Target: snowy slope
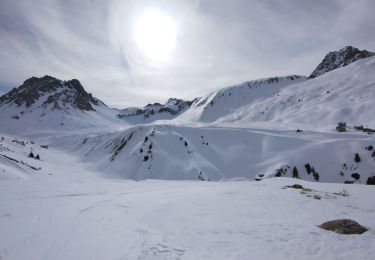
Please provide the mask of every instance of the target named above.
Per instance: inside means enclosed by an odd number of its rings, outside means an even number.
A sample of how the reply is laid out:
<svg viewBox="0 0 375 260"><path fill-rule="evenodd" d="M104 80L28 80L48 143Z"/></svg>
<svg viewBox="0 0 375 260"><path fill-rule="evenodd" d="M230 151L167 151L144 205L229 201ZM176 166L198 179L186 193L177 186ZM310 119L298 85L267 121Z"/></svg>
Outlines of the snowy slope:
<svg viewBox="0 0 375 260"><path fill-rule="evenodd" d="M58 151L53 146L43 147L38 143L8 135L1 135L0 154L24 163L18 163L0 156L0 258L5 259L57 259L207 259L367 259L375 253L373 245L375 239L373 187L362 185L328 184L308 182L289 178L275 178L257 182L157 181L153 180L137 182L108 178L106 168L99 171L87 170L88 164L78 160L73 153L62 152L63 145L71 147L69 143L61 142ZM161 151L159 141L169 137L165 133L172 130L177 136L184 135L194 153L200 150L194 140L193 129L163 127L155 129L154 136L151 136L153 129L147 127L134 134L135 139L143 138L145 133L155 145L153 149L155 161ZM305 137L295 138L292 133L260 133L253 130L253 145L259 147L255 140L264 135L261 146L276 145L279 149L288 144L310 143L312 139L324 139L327 145L334 137L311 137L322 135L311 133ZM344 236L317 228L321 223L338 218L352 218L370 230L361 235ZM101 148L111 151L122 139L130 137L126 132L111 142L105 142L112 135L88 138L80 148L85 148L87 162L92 166L94 157L106 159L115 154L96 154L100 149L93 144L94 139L103 139ZM205 135L204 141L215 149L219 148L218 139L228 144L235 139L222 140L222 136L228 136L227 129L201 129L200 133ZM353 137L346 147L364 144L368 137ZM125 145L115 157L114 161L126 164ZM296 182L311 190L306 191L284 188ZM30 151L40 155L40 161L27 156ZM231 154L238 143L221 152ZM249 138L239 128L238 139L241 135L245 141ZM343 138L335 141L344 144L347 139ZM38 170L33 170L28 165L36 166ZM215 131L215 135L210 136L209 131ZM341 151L342 147L331 145L337 148ZM72 137L70 141L79 141Z"/></svg>
<svg viewBox="0 0 375 260"><path fill-rule="evenodd" d="M102 172L105 177L139 180L146 179L190 180L255 179L260 179L277 176L279 169L285 169L281 176L292 177L292 171L295 166L299 173L299 178L313 181L345 183L345 181L361 183L366 183L368 177L375 174L375 151L367 147L375 146L374 136L361 133L343 134L330 134L324 133L269 130L230 128L181 127L164 125L135 127L122 132L106 134L79 136L69 136L54 141L52 146L74 154L79 157L89 170ZM318 175L306 171L305 164L310 164ZM356 152L360 156L361 162L356 163L354 159ZM359 173L359 179L355 179L355 173Z"/></svg>
<svg viewBox="0 0 375 260"><path fill-rule="evenodd" d="M314 79L304 80L278 88L263 87L256 89L242 87L232 87L209 95L200 102L206 101L201 107L197 102L175 122L209 122L214 125L243 127L248 126L273 123L275 127L287 126L294 129L299 128L329 131L335 128L338 122L344 121L351 125L364 125L375 128L375 117L373 117L375 94L375 56L352 63L345 67L334 70Z"/></svg>
<svg viewBox="0 0 375 260"><path fill-rule="evenodd" d="M0 97L0 121L5 123L0 125L0 132L15 134L29 135L34 133L47 132L57 133L60 132L67 132L85 129L89 131L112 128L126 127L127 124L115 117L118 111L108 107L102 102L86 92L78 80L62 81L50 76L45 76L41 78L31 78L27 80L19 87L12 90L6 94Z"/></svg>
<svg viewBox="0 0 375 260"><path fill-rule="evenodd" d="M247 82L237 85L228 87L212 93L202 98L196 99L188 111L177 118L179 122L199 121L202 122L212 122L219 119L224 116L234 114L236 110L253 102L258 100L259 102L268 97L276 94L283 88L288 85L298 82L305 81L306 77L302 76L292 75L293 76L277 77L262 79Z"/></svg>
<svg viewBox="0 0 375 260"><path fill-rule="evenodd" d="M225 259L351 259L363 260L371 259L375 252L374 199L374 188L362 185L327 184L311 183L284 178L255 182L202 182L144 181L140 182L94 179L78 182L73 179L53 182L54 176L46 176L44 181L33 182L21 180L0 181L0 228L1 232L0 255L2 259L16 260L65 259L95 260L110 259L154 259L158 260L171 259L210 259L214 260ZM352 218L370 230L362 235L341 235L318 228L321 223L338 218ZM298 183L314 191L302 195L299 190L283 188L294 183ZM345 197L337 194L345 190L350 195ZM82 174L79 170L74 169L77 176Z"/></svg>

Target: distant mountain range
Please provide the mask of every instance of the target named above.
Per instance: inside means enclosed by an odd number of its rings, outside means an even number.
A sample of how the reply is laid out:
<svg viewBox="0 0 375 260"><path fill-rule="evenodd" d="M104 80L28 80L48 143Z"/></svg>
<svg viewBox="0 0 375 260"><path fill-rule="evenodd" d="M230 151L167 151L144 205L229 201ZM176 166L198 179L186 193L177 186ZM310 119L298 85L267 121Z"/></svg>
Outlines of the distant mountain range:
<svg viewBox="0 0 375 260"><path fill-rule="evenodd" d="M163 104L156 103L137 108L114 109L109 107L86 91L78 80L63 81L49 76L28 79L20 86L0 97L0 132L48 141L51 146L75 156L92 170L127 179L187 179L214 180L240 178L260 179L278 176L293 176L312 181L363 183L375 173L375 153L373 149L375 142L371 134L375 126L375 102L375 58L373 53L346 46L337 52L329 53L309 77L293 75L254 80L227 87L190 101L172 98ZM336 127L340 121L348 133L337 132ZM362 159L357 163L356 154Z"/></svg>
<svg viewBox="0 0 375 260"><path fill-rule="evenodd" d="M239 119L244 120L244 113L238 113L237 109L251 105L252 109L251 113L252 121L263 118L270 120L268 111L272 105L279 102L275 100L261 111L254 108L254 101L260 97L263 99L270 98L275 95L280 96L281 89L285 86L306 81L306 85L310 84L306 79L313 79L338 68L343 67L362 59L374 56L374 53L348 46L340 50L328 53L309 77L295 75L280 77L274 77L246 82L214 92L206 96L189 101L175 98L171 98L164 104L156 103L147 105L143 107L132 107L119 110L110 108L101 101L88 93L77 79L63 81L47 75L41 78L33 77L25 80L23 84L0 97L0 111L5 115L17 120L31 113L38 114L42 117L50 111L59 111L66 115L73 115L73 111L86 112L92 112L104 110L109 114L115 114L114 121L121 119L131 124L149 123L159 120L172 120L183 114L188 114L183 118L207 122L212 122L232 115L232 122L234 113ZM301 86L300 91L306 88ZM259 116L253 115L255 111Z"/></svg>

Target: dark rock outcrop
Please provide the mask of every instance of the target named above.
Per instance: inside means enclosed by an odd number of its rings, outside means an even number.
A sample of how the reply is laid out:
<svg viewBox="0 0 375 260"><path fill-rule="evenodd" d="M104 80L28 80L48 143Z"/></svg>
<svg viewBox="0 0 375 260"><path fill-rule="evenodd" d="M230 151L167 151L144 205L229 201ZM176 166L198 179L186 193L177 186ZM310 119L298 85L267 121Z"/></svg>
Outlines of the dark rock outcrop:
<svg viewBox="0 0 375 260"><path fill-rule="evenodd" d="M370 52L366 50L360 50L351 46L348 46L340 50L328 53L323 60L318 66L312 73L309 77L309 79L318 77L328 72L336 69L342 67L346 66L358 60L370 57L375 55L375 53Z"/></svg>
<svg viewBox="0 0 375 260"><path fill-rule="evenodd" d="M61 109L70 105L79 109L87 111L94 110L93 105L105 104L92 96L91 94L87 93L81 84L76 78L68 81L63 81L47 75L41 78L33 77L28 79L20 86L11 90L11 91L0 97L0 105L13 103L18 106L24 106L28 108L39 101L46 96L43 103L41 105L45 108L49 107L56 110Z"/></svg>
<svg viewBox="0 0 375 260"><path fill-rule="evenodd" d="M147 104L145 107L141 108L131 108L123 109L120 114L118 114L119 119L120 118L127 118L137 116L142 116L145 118L147 118L151 116L163 113L165 113L169 114L174 117L180 114L190 107L193 102L175 98L171 98L164 104L157 103L151 104Z"/></svg>

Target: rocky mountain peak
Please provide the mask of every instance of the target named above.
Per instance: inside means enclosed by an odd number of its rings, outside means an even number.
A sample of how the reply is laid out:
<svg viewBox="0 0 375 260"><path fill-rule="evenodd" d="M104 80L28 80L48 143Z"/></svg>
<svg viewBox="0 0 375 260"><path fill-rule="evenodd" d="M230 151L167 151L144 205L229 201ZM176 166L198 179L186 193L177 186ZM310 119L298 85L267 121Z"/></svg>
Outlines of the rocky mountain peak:
<svg viewBox="0 0 375 260"><path fill-rule="evenodd" d="M338 51L329 52L318 66L308 78L315 78L335 69L346 66L358 60L370 57L375 55L375 53L364 50L360 50L357 48L350 46L346 46L346 47Z"/></svg>
<svg viewBox="0 0 375 260"><path fill-rule="evenodd" d="M92 96L91 94L87 93L81 84L76 78L68 81L63 81L47 75L42 77L32 77L24 81L24 83L20 86L11 90L11 91L0 97L0 105L7 104L14 104L18 106L25 106L26 108L30 108L34 105L38 105L47 108L49 107L54 110L59 110L65 108L69 105L78 109L87 111L94 110L93 105L104 104L100 101Z"/></svg>
<svg viewBox="0 0 375 260"><path fill-rule="evenodd" d="M128 108L121 110L117 117L122 118L130 118L140 116L144 119L150 118L151 116L162 115L162 114L168 118L173 118L179 115L188 109L194 101L188 101L176 98L169 98L166 103L162 104L158 103L148 104L141 108L136 107Z"/></svg>

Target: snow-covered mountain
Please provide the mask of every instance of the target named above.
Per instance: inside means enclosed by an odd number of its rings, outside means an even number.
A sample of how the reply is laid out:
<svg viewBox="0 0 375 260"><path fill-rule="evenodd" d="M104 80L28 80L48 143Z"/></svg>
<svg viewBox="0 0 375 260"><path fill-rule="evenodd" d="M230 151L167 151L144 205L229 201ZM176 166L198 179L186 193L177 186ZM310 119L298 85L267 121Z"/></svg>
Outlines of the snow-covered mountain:
<svg viewBox="0 0 375 260"><path fill-rule="evenodd" d="M67 81L63 81L50 76L45 76L40 78L34 77L28 79L20 86L0 97L0 120L7 124L1 124L0 131L15 134L29 134L35 131L70 131L74 130L98 128L121 123L115 116L118 111L108 107L100 100L87 93L79 81L75 79Z"/></svg>
<svg viewBox="0 0 375 260"><path fill-rule="evenodd" d="M338 51L334 51L327 54L322 61L312 73L308 78L315 78L335 69L346 66L358 60L374 56L375 53L364 50L360 50L351 46L348 46Z"/></svg>
<svg viewBox="0 0 375 260"><path fill-rule="evenodd" d="M254 102L261 102L268 97L276 95L286 86L300 82L307 81L305 76L291 75L289 76L268 78L245 82L241 84L228 87L211 93L204 97L196 99L188 111L178 118L181 122L197 121L204 122L213 122L223 117L230 115L235 115L237 110Z"/></svg>
<svg viewBox="0 0 375 260"><path fill-rule="evenodd" d="M296 75L269 78L251 81L221 89L191 102L178 99L170 99L164 104L150 104L142 108L112 109L86 92L77 80L63 81L48 76L26 80L24 84L0 98L1 121L7 123L1 125L0 131L38 138L51 144L53 148L72 154L90 170L103 172L106 177L133 179L214 180L239 178L256 179L278 176L293 176L297 170L299 178L312 181L365 183L374 173L374 155L372 150L365 148L375 146L374 137L363 132L372 132L375 125L375 120L372 114L375 108L375 57L368 57L353 62L312 79ZM347 122L347 133L337 133L335 128L339 122ZM46 131L64 133L59 137L44 136ZM355 153L361 157L361 163L353 160Z"/></svg>
<svg viewBox="0 0 375 260"><path fill-rule="evenodd" d="M183 123L187 121L213 124L223 126L233 126L241 127L261 125L272 126L285 129L298 128L329 131L335 128L338 122L346 122L352 126L364 125L375 129L375 119L372 114L375 109L375 66L375 57L369 57L355 62L347 66L336 69L316 78L308 80L304 77L298 77L293 80L289 77L283 78L275 83L250 84L246 83L239 86L230 87L210 94L192 104L191 108L174 121Z"/></svg>
<svg viewBox="0 0 375 260"><path fill-rule="evenodd" d="M167 120L175 118L180 115L188 109L194 101L186 101L181 99L173 98L169 98L166 103L162 104L159 103L149 104L141 108L136 107L132 107L121 110L117 116L122 119L130 123L137 124L148 123L153 122L159 120Z"/></svg>

